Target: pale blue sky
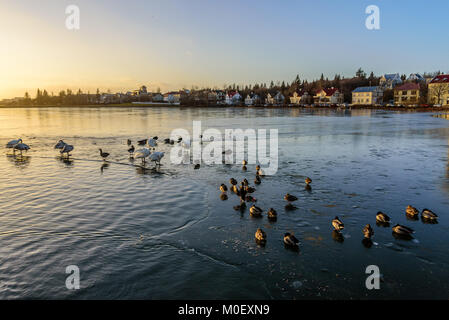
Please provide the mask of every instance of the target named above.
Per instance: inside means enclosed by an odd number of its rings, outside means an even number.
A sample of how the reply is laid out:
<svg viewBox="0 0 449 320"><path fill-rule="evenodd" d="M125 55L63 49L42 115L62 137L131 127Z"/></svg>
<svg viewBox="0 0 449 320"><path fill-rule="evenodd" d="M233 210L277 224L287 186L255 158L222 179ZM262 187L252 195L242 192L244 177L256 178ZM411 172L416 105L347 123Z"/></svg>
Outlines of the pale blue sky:
<svg viewBox="0 0 449 320"><path fill-rule="evenodd" d="M358 67L377 74L398 72L405 73L442 70L449 71L448 11L449 0L424 1L356 1L265 1L245 0L237 1L173 0L169 1L109 0L40 0L0 0L0 30L3 46L7 46L0 55L0 98L34 90L38 86L55 90L62 87L79 88L90 90L99 87L104 90L127 90L144 83L152 89L159 87L166 90L195 85L221 87L225 84L292 80L297 74L306 79L318 78L321 73L331 78L337 73L347 76L353 75ZM81 31L70 31L65 28L65 7L69 4L79 5L81 13ZM373 31L365 29L365 8L372 4L380 7L380 30Z"/></svg>

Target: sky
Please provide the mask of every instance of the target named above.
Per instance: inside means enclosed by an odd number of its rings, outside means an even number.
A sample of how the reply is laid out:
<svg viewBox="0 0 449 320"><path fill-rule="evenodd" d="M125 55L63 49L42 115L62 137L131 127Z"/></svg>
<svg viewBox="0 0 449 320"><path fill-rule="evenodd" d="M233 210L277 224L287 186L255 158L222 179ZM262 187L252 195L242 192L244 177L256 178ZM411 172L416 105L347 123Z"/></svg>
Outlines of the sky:
<svg viewBox="0 0 449 320"><path fill-rule="evenodd" d="M0 99L22 96L27 90L34 98L37 88L56 93L65 88L95 92L97 87L102 91L125 92L146 84L152 92L159 88L163 91L205 86L222 88L226 84L250 84L274 81L291 82L297 74L303 79L314 80L322 74L332 79L337 73L347 77L352 76L359 67L376 74L393 73L409 74L415 72L436 71L449 72L449 18L449 0L424 1L396 0L297 1L231 0L223 1L199 0L0 0ZM380 30L368 30L365 26L366 15L365 10L368 5L377 5L380 10ZM80 8L80 30L66 29L66 7L73 4Z"/></svg>

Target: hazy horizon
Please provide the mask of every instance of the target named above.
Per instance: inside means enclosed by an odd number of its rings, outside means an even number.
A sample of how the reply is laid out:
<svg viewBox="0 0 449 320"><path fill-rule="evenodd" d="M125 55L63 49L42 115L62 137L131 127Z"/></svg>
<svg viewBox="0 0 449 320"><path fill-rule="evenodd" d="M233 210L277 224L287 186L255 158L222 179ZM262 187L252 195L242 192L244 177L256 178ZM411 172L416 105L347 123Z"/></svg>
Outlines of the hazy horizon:
<svg viewBox="0 0 449 320"><path fill-rule="evenodd" d="M367 73L372 71L377 75L388 73L409 74L415 72L449 71L449 44L445 41L449 23L445 17L449 4L446 0L423 3L371 1L347 1L343 3L327 1L286 1L281 3L265 1L230 1L225 3L206 1L76 1L20 1L0 0L0 31L4 48L0 52L0 99L23 96L26 91L34 97L37 87L56 94L63 89L90 91L128 91L146 84L151 92L159 88L164 91L195 87L221 87L225 84L250 84L274 81L292 81L298 73L301 79L313 80L319 78L322 73L331 79L336 73L346 77L353 76L360 66ZM380 8L380 30L368 30L365 26L365 8L372 3ZM65 25L66 16L65 9L69 4L76 4L80 9L80 30L68 30Z"/></svg>

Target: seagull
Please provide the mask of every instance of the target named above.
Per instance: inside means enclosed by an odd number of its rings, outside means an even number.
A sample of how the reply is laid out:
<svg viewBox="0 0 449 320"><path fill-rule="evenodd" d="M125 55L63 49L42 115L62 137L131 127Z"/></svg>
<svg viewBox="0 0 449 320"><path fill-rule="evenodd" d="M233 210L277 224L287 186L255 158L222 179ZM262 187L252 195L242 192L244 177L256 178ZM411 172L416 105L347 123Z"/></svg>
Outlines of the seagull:
<svg viewBox="0 0 449 320"><path fill-rule="evenodd" d="M64 145L61 149L60 152L62 156L65 152L67 155L67 157L70 157L70 152L74 150L74 146L73 145L69 145L64 143Z"/></svg>
<svg viewBox="0 0 449 320"><path fill-rule="evenodd" d="M142 159L142 163L145 163L146 159L150 154L150 150L147 148L143 148L134 152L134 158L139 159L139 158Z"/></svg>
<svg viewBox="0 0 449 320"><path fill-rule="evenodd" d="M155 162L156 165L160 165L160 162L162 158L163 158L165 153L163 152L154 152L150 154L149 157L151 161Z"/></svg>
<svg viewBox="0 0 449 320"><path fill-rule="evenodd" d="M22 155L22 151L26 151L30 149L31 148L27 145L23 143L17 143L19 144L15 144L13 148L15 149L13 150L19 150Z"/></svg>
<svg viewBox="0 0 449 320"><path fill-rule="evenodd" d="M63 149L66 144L63 140L59 140L58 142L54 147L54 149Z"/></svg>
<svg viewBox="0 0 449 320"><path fill-rule="evenodd" d="M109 155L109 153L105 152L104 153L100 147L99 152L100 150L100 154L104 161L106 160L106 159Z"/></svg>

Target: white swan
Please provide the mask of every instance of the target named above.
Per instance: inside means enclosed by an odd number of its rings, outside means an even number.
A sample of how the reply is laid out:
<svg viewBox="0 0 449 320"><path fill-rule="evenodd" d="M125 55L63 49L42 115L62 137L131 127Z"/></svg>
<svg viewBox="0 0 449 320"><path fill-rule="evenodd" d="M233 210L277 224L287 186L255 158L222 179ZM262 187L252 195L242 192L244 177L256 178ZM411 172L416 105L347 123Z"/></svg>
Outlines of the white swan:
<svg viewBox="0 0 449 320"><path fill-rule="evenodd" d="M147 148L143 148L135 151L133 155L135 159L142 159L142 162L145 163L146 159L146 158L150 156L150 150Z"/></svg>

